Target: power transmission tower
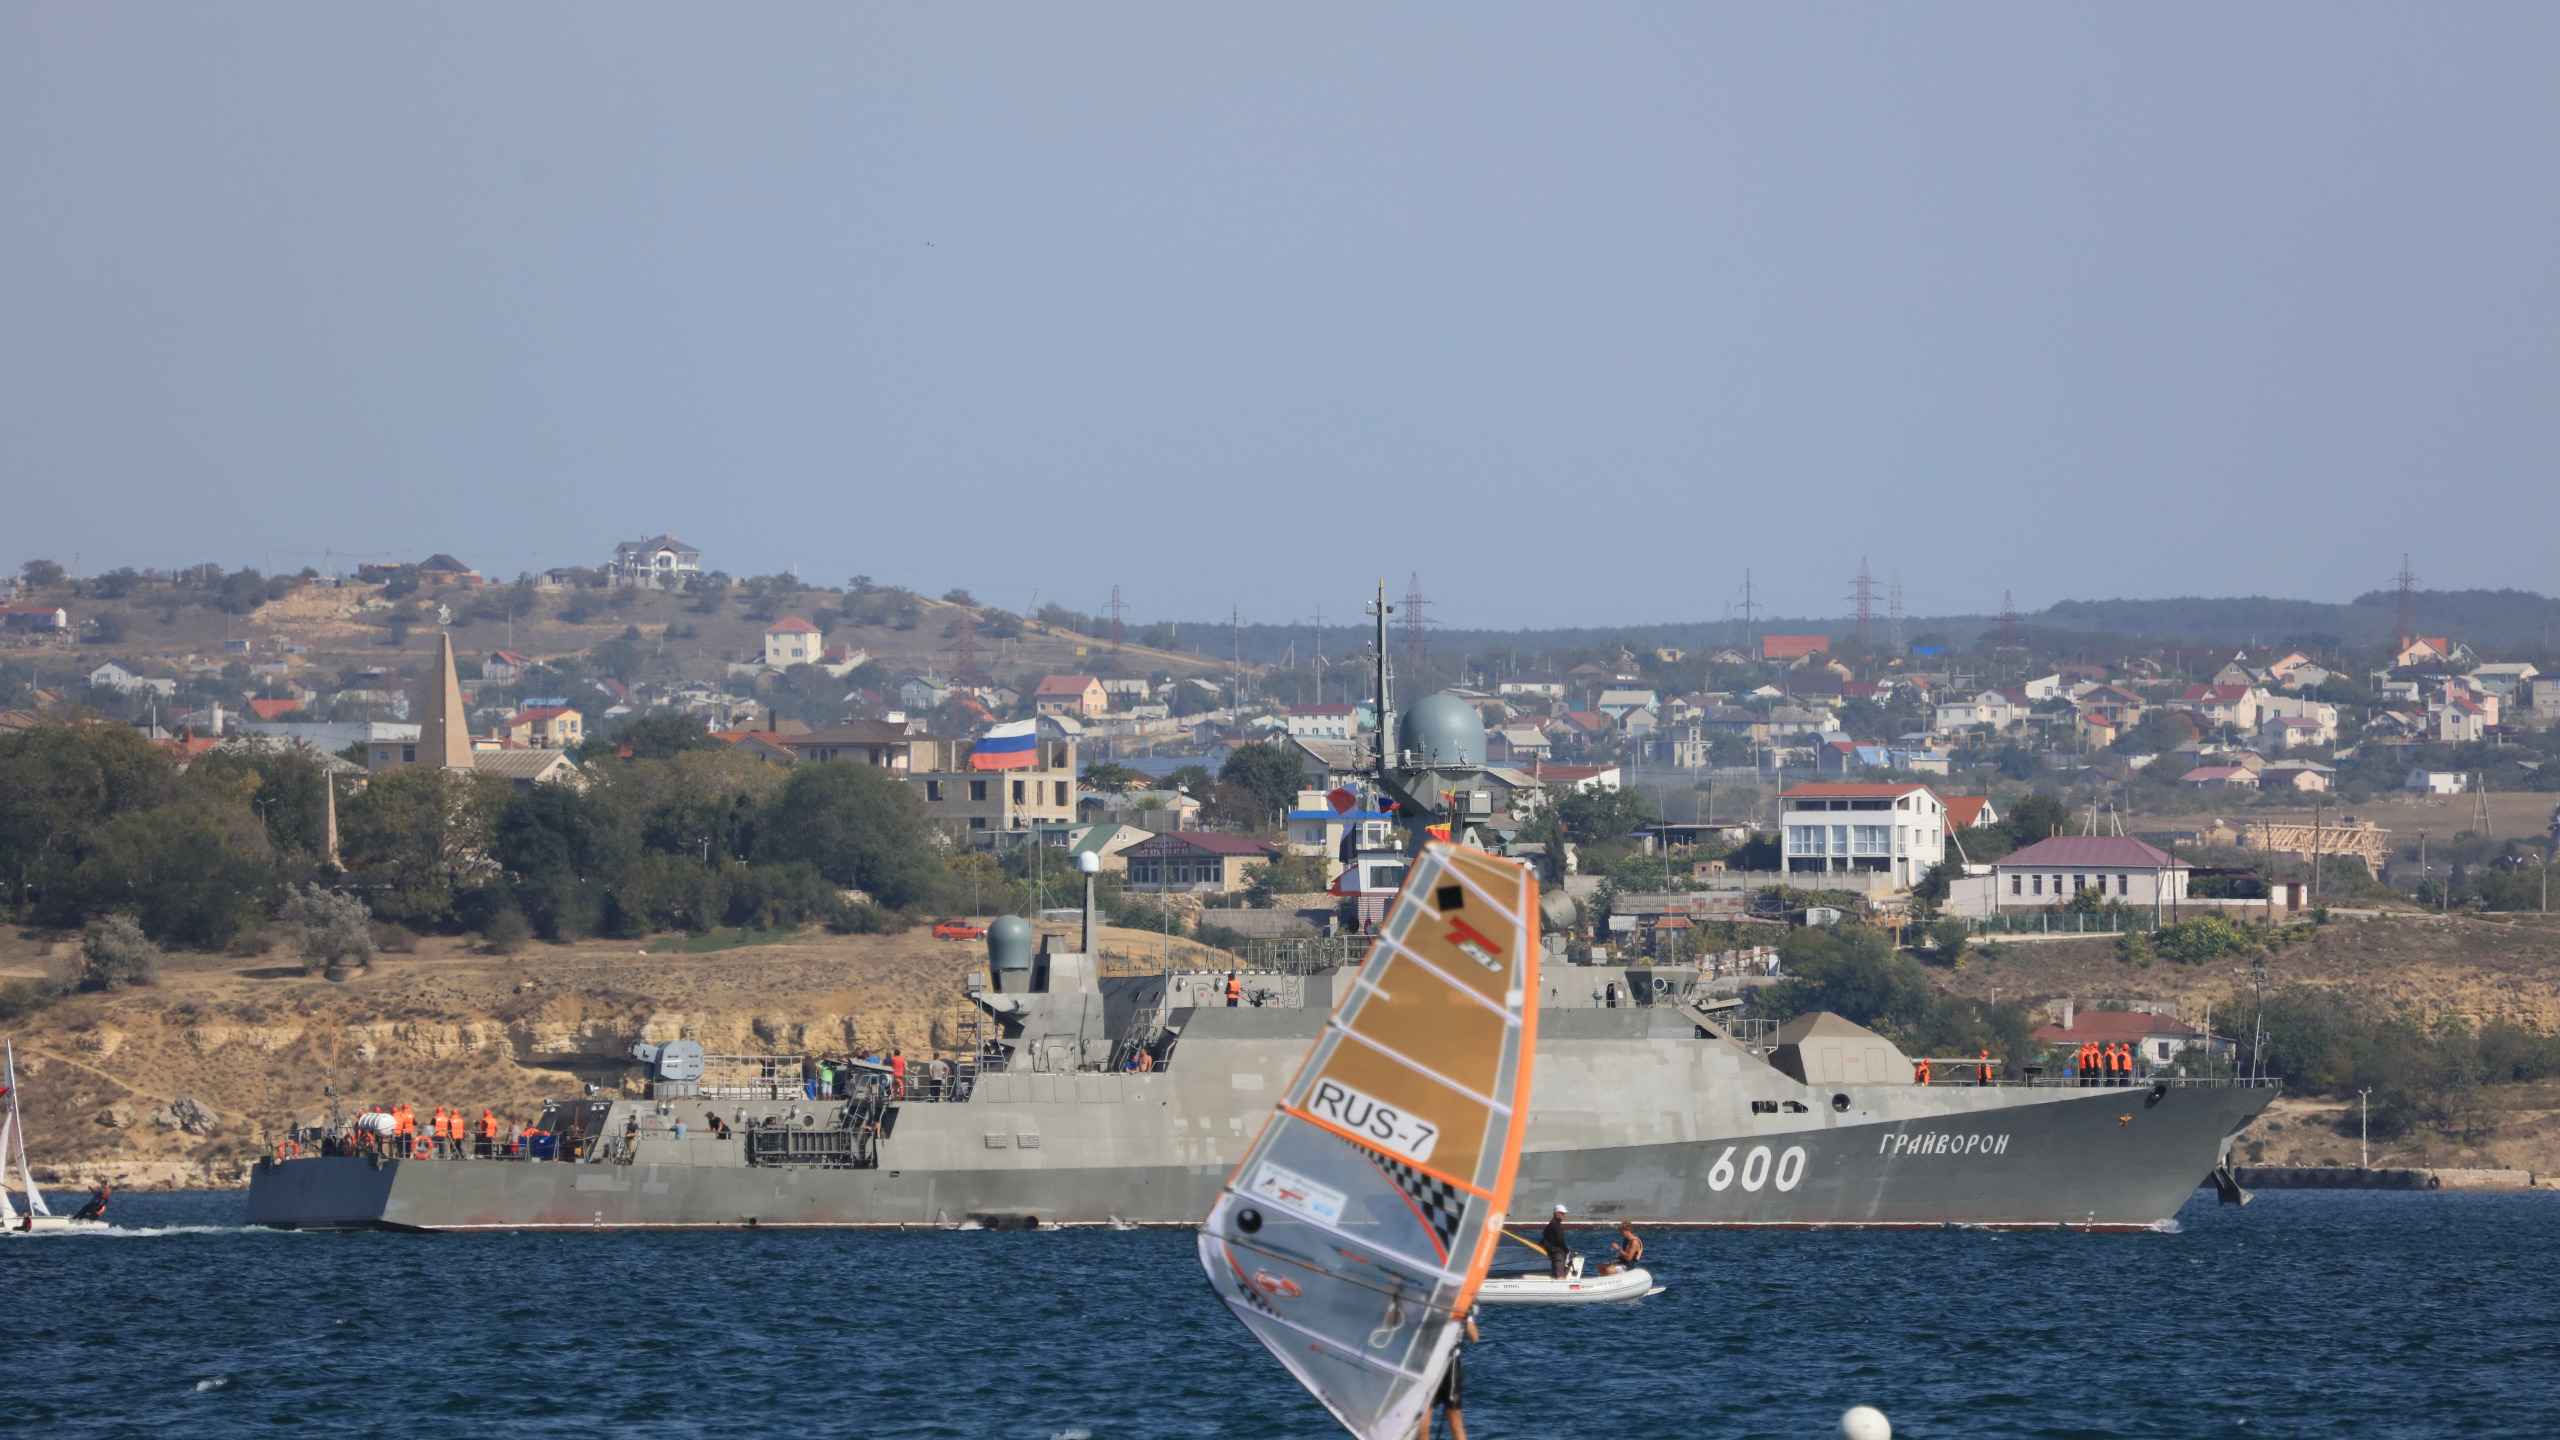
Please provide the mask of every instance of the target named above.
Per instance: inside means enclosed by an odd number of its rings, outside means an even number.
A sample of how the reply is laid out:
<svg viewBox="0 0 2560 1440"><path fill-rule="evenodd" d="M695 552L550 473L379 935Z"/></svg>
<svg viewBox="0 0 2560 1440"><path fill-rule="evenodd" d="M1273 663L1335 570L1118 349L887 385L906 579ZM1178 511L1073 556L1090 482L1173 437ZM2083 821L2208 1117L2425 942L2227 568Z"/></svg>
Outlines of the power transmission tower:
<svg viewBox="0 0 2560 1440"><path fill-rule="evenodd" d="M1231 606L1231 691L1238 716L1245 701L1244 688L1244 674L1241 665L1240 628L1240 609Z"/></svg>
<svg viewBox="0 0 2560 1440"><path fill-rule="evenodd" d="M963 689L974 687L979 683L975 671L974 627L973 613L967 606L959 608L955 631L955 685Z"/></svg>
<svg viewBox="0 0 2560 1440"><path fill-rule="evenodd" d="M1115 584L1108 608L1110 623L1110 674L1112 682L1112 703L1115 708L1119 705L1120 685L1122 678L1122 648L1124 633L1125 604L1119 586Z"/></svg>
<svg viewBox="0 0 2560 1440"><path fill-rule="evenodd" d="M2002 606L1999 617L1998 644L2000 649L2013 650L2019 648L2017 624L2018 617L2014 605L2012 592L2004 590Z"/></svg>
<svg viewBox="0 0 2560 1440"><path fill-rule="evenodd" d="M1746 660L1753 658L1755 634L1756 603L1754 597L1752 572L1747 568L1740 607L1743 619L1743 650Z"/></svg>
<svg viewBox="0 0 2560 1440"><path fill-rule="evenodd" d="M1411 572L1408 591L1403 601L1403 624L1406 667L1408 671L1418 673L1421 655L1425 609L1429 602L1419 589L1418 572Z"/></svg>
<svg viewBox="0 0 2560 1440"><path fill-rule="evenodd" d="M1903 588L1896 571L1890 587L1889 604L1889 641L1892 652L1897 656L1904 654L1904 623Z"/></svg>
<svg viewBox="0 0 2560 1440"><path fill-rule="evenodd" d="M2404 552L2403 563L2396 577L2397 593L2397 637L2399 650L2404 652L2416 641L2415 608L2415 595L2418 578L2412 571L2408 554Z"/></svg>
<svg viewBox="0 0 2560 1440"><path fill-rule="evenodd" d="M1855 609L1856 632L1862 646L1871 645L1875 594L1875 584L1866 559L1862 556L1859 570L1854 580L1851 596Z"/></svg>

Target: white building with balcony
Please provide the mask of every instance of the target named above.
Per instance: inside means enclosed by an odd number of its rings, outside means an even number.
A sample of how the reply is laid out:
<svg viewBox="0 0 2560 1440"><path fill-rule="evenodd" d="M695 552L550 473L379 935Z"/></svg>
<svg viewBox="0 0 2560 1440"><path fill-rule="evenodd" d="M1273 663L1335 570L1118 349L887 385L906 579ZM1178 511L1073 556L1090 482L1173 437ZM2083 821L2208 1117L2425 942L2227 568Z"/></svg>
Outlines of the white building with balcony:
<svg viewBox="0 0 2560 1440"><path fill-rule="evenodd" d="M1897 886L1908 887L1943 859L1946 832L1945 805L1927 786L1915 783L1811 783L1790 788L1781 797L1782 868L1789 876L1865 871L1886 872Z"/></svg>

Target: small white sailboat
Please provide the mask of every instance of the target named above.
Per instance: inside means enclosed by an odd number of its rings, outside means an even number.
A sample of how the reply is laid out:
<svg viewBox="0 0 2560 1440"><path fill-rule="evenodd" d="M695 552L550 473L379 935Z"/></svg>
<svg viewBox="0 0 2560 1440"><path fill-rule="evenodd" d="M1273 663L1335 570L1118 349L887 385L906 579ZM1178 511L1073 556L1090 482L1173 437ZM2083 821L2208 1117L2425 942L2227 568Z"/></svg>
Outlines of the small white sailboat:
<svg viewBox="0 0 2560 1440"><path fill-rule="evenodd" d="M14 1045L6 1046L4 1064L0 1064L0 1095L7 1097L6 1117L0 1117L0 1229L17 1234L108 1228L103 1216L90 1216L88 1208L103 1210L103 1193L78 1215L60 1217L51 1212L42 1193L33 1181L26 1153L25 1134L14 1067ZM13 1194L10 1188L12 1154L17 1194Z"/></svg>
<svg viewBox="0 0 2560 1440"><path fill-rule="evenodd" d="M1525 1125L1535 1040L1539 914L1535 880L1523 865L1445 843L1427 844L1329 1023L1198 1233L1200 1258L1217 1294L1244 1325L1352 1434L1366 1440L1406 1440L1417 1433L1454 1360L1464 1318L1478 1298L1513 1184Z"/></svg>

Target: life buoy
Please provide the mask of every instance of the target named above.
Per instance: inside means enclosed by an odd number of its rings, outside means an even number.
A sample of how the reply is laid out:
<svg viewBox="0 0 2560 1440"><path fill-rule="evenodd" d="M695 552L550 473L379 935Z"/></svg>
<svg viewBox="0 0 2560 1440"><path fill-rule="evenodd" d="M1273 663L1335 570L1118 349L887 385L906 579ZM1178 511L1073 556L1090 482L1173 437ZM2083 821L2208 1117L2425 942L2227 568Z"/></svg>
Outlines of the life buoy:
<svg viewBox="0 0 2560 1440"><path fill-rule="evenodd" d="M412 1136L410 1159L428 1159L434 1154L432 1144L425 1136Z"/></svg>
<svg viewBox="0 0 2560 1440"><path fill-rule="evenodd" d="M301 1152L298 1143L294 1140L289 1138L278 1142L275 1148L275 1157L279 1160L286 1160L297 1158Z"/></svg>

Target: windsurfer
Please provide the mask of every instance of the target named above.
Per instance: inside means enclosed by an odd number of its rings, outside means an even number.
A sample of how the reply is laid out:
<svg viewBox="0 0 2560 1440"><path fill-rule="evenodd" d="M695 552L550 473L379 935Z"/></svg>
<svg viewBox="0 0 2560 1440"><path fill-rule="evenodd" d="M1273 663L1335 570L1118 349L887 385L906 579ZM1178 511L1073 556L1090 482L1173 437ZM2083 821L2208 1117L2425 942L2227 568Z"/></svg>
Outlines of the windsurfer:
<svg viewBox="0 0 2560 1440"><path fill-rule="evenodd" d="M1425 1410L1416 1440L1428 1440L1432 1411L1436 1409L1446 1415L1452 1440L1467 1440L1462 1411L1463 1374L1463 1346L1452 1348L1448 1364L1430 1405ZM1471 1309L1462 1321L1464 1341L1470 1345L1480 1340Z"/></svg>
<svg viewBox="0 0 2560 1440"><path fill-rule="evenodd" d="M1566 1278L1571 1249L1564 1226L1564 1217L1568 1212L1568 1206L1557 1204L1540 1235L1540 1243L1550 1259L1551 1278L1561 1280Z"/></svg>

